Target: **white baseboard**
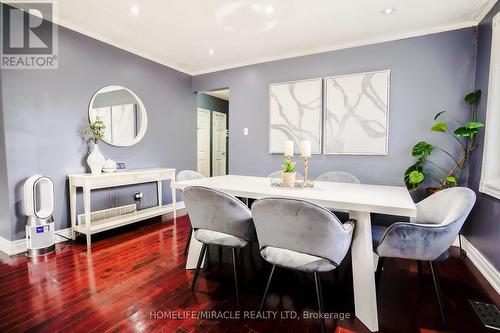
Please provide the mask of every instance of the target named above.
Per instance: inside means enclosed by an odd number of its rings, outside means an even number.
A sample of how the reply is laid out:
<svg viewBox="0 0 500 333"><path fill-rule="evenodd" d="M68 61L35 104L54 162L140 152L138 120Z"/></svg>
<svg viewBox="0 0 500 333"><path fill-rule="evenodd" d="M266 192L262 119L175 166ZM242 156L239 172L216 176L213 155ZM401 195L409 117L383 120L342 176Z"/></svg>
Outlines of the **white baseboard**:
<svg viewBox="0 0 500 333"><path fill-rule="evenodd" d="M474 265L497 292L500 296L500 272L480 253L478 249L473 246L466 238L462 236L462 248L467 252L467 256L471 261Z"/></svg>
<svg viewBox="0 0 500 333"><path fill-rule="evenodd" d="M26 252L26 239L22 239L14 241L10 241L0 237L0 251L5 253L10 256ZM59 243L69 240L66 238L71 238L71 228L67 228L65 229L57 230L55 237L55 243ZM65 237L58 236L60 235Z"/></svg>
<svg viewBox="0 0 500 333"><path fill-rule="evenodd" d="M10 241L2 237L0 237L0 251L9 255L10 251L11 243Z"/></svg>
<svg viewBox="0 0 500 333"><path fill-rule="evenodd" d="M5 253L10 256L26 252L26 239L22 239L13 241L10 241L4 238L0 237L0 251ZM64 228L66 229L55 230L55 242L58 243L64 242L71 238L71 228ZM187 215L187 213L184 202L182 201L176 203L177 216ZM173 212L170 212L162 216L165 218L169 219L173 218Z"/></svg>

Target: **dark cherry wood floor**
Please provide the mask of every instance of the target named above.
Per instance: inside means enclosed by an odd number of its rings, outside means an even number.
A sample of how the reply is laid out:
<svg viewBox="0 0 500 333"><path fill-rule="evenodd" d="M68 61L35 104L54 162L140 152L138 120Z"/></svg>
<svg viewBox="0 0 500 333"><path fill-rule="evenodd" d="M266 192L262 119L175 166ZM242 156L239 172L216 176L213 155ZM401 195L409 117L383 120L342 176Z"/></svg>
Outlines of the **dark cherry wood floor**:
<svg viewBox="0 0 500 333"><path fill-rule="evenodd" d="M58 244L57 254L37 261L28 259L22 255L10 257L0 255L0 332L290 332L319 332L319 323L313 319L191 319L186 315L212 309L218 315L230 315L230 311L241 310L240 314L257 309L270 267L259 258L256 247L242 250L239 255L239 265L241 308L235 305L230 251L225 251L219 260L217 249L209 249L209 266L200 275L195 293L188 290L193 272L184 270L185 258L182 252L188 233L188 217L180 217L177 222L153 220L94 236L91 252L87 250L83 240ZM468 303L468 299L499 303L499 297L481 276L468 259L459 257L455 249L451 259L437 264L445 300L445 308L450 324L442 328L429 270L426 266L423 279L419 281L415 261L387 259L379 288L378 299L380 327L381 332L494 332L483 327ZM281 315L316 311L314 280L310 275L277 269L266 307L266 311L285 311ZM349 258L345 261L337 281L333 272L321 275L326 312L346 316L350 319L326 321L328 332L369 332L355 317L350 279Z"/></svg>

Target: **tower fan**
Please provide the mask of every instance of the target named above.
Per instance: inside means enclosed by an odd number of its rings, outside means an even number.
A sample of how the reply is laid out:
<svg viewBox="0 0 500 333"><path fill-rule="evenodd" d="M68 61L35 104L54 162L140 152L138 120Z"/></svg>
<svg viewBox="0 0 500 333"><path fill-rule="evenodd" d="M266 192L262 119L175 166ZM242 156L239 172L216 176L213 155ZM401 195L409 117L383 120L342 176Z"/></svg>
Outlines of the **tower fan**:
<svg viewBox="0 0 500 333"><path fill-rule="evenodd" d="M39 175L34 175L26 180L24 184L24 212L28 217L26 227L27 253L27 257L34 257L48 254L55 251L54 217L53 216L55 206L54 201L54 183L52 179L48 177Z"/></svg>

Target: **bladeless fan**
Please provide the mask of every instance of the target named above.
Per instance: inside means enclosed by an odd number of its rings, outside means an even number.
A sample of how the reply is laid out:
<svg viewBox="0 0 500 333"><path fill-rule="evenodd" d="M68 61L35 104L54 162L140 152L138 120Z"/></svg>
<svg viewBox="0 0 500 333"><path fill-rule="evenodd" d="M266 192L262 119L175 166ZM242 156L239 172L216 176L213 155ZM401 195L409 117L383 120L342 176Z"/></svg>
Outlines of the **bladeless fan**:
<svg viewBox="0 0 500 333"><path fill-rule="evenodd" d="M28 257L35 257L51 253L55 251L54 220L53 216L55 204L54 203L54 184L51 178L39 175L34 175L26 180L24 184L24 212L28 217L26 226L27 254Z"/></svg>

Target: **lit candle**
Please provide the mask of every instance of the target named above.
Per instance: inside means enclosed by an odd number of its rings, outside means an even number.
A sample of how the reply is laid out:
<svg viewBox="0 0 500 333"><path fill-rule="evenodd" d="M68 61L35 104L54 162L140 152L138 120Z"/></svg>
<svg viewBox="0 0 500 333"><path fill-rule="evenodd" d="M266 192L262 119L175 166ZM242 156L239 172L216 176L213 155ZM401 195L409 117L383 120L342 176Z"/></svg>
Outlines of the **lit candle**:
<svg viewBox="0 0 500 333"><path fill-rule="evenodd" d="M290 140L284 142L284 155L288 157L289 156L293 156L294 154L294 142Z"/></svg>
<svg viewBox="0 0 500 333"><path fill-rule="evenodd" d="M307 140L303 141L302 141L300 146L300 150L302 157L311 157L311 141Z"/></svg>

